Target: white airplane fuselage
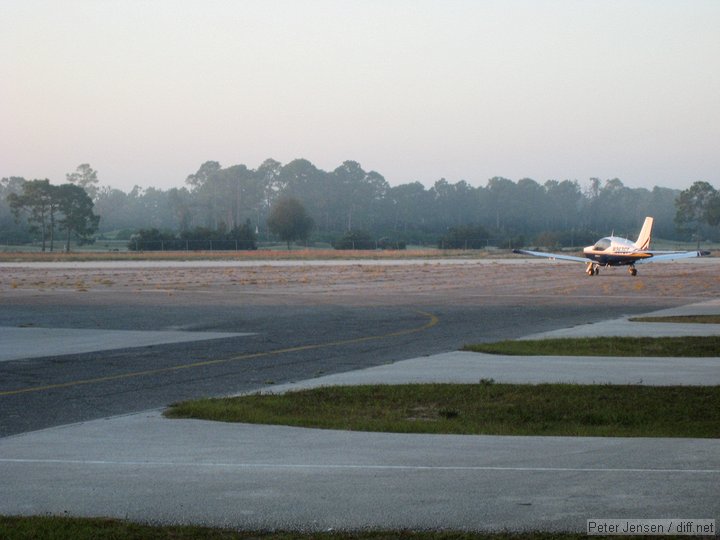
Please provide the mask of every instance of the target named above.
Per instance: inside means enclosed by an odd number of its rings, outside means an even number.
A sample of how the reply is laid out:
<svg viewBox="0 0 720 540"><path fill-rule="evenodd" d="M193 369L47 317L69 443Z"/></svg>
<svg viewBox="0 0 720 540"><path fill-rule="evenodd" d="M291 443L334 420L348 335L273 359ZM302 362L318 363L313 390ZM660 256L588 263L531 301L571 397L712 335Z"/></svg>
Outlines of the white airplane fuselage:
<svg viewBox="0 0 720 540"><path fill-rule="evenodd" d="M637 248L636 242L624 238L611 236L600 239L594 245L583 248L583 253L586 258L602 266L612 266L633 265L640 260L652 257L652 254Z"/></svg>

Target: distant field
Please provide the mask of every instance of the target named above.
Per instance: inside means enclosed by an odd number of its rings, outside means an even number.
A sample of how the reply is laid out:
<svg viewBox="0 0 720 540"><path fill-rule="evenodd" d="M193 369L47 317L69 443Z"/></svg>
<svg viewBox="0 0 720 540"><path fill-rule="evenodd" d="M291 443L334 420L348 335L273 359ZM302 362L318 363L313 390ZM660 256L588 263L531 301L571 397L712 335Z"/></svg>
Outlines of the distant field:
<svg viewBox="0 0 720 540"><path fill-rule="evenodd" d="M134 252L127 249L128 241L108 238L83 246L72 244L70 253L63 253L64 243L56 242L54 252L42 252L39 244L25 245L0 245L0 262L6 261L65 260L148 260L205 259L306 259L357 259L406 258L426 258L449 257L476 258L519 257L507 249L492 247L480 250L443 250L431 245L410 245L404 250L336 250L326 243L320 243L310 247L292 246L289 252L283 243L259 243L257 251L156 251ZM654 239L652 248L657 250L690 251L697 249L696 243ZM547 251L554 251L582 256L582 246L567 248L532 245ZM701 248L712 252L720 250L720 244L702 243Z"/></svg>
<svg viewBox="0 0 720 540"><path fill-rule="evenodd" d="M390 250L345 250L323 249L300 249L288 251L284 249L270 250L259 249L254 251L150 251L142 252L120 251L73 251L66 253L59 251L52 252L26 251L0 251L0 262L94 261L161 260L302 260L395 259L451 258L465 258L469 259L502 257L511 256L506 250L488 251L475 251L424 249Z"/></svg>

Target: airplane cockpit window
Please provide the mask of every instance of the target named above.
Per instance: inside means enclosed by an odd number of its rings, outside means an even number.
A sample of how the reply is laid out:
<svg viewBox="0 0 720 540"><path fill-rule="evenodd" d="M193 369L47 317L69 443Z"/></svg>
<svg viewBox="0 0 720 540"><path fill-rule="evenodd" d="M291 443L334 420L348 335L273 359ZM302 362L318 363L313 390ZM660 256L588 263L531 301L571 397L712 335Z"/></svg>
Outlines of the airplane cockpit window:
<svg viewBox="0 0 720 540"><path fill-rule="evenodd" d="M611 246L611 242L610 238L603 238L599 240L598 240L594 246L595 251L596 250L605 250Z"/></svg>

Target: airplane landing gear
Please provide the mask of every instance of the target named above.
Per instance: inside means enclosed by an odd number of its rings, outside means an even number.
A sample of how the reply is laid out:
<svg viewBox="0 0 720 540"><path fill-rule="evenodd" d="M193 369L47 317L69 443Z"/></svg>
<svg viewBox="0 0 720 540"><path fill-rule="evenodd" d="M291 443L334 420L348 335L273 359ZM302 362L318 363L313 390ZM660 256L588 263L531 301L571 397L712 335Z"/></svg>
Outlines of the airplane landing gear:
<svg viewBox="0 0 720 540"><path fill-rule="evenodd" d="M599 264L589 263L588 262L586 270L586 274L589 276L598 275L599 273Z"/></svg>
<svg viewBox="0 0 720 540"><path fill-rule="evenodd" d="M634 266L630 266L628 270L628 271L632 277L637 275L637 270Z"/></svg>

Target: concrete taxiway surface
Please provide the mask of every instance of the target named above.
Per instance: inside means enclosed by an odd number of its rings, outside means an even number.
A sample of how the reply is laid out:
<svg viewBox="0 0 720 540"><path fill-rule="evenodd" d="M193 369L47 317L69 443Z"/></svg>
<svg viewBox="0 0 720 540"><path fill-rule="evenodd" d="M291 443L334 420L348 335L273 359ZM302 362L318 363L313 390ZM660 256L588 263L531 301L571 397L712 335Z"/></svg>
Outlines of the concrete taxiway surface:
<svg viewBox="0 0 720 540"><path fill-rule="evenodd" d="M677 516L717 518L720 477L720 440L454 436L361 433L164 419L156 412L68 426L0 440L0 512L4 514L51 514L113 517L152 522L186 523L254 529L429 528L583 530L588 517L651 518Z"/></svg>
<svg viewBox="0 0 720 540"><path fill-rule="evenodd" d="M584 531L587 518L652 518L685 517L717 519L720 515L720 439L680 439L455 436L361 433L164 419L158 410L20 434L0 439L0 514L65 514L87 516L108 516L161 523L193 523L251 529L426 528ZM467 353L450 353L316 379L304 384L354 384L364 382L412 382L418 380L476 381L483 377L502 381L524 376L533 378L522 382L553 382L590 374L591 382L636 382L640 375L646 384L717 384L720 359L606 359L604 367L582 358L503 358ZM579 327L593 335L604 335L615 322ZM672 325L643 324L643 335L668 332ZM716 333L715 325L693 325L700 336ZM718 302L694 306L698 310L719 308ZM691 313L693 307L663 313Z"/></svg>
<svg viewBox="0 0 720 540"><path fill-rule="evenodd" d="M273 393L324 386L347 385L426 383L444 383L473 384L485 379L500 383L523 384L535 384L548 383L644 385L659 386L687 385L692 386L720 385L720 361L716 358L649 358L545 356L541 357L503 356L459 351L403 361L392 364L270 387L264 392Z"/></svg>
<svg viewBox="0 0 720 540"><path fill-rule="evenodd" d="M232 338L250 335L250 333L158 331L103 330L85 329L0 327L0 362L10 360L54 356L139 347L163 344L193 342L216 339Z"/></svg>
<svg viewBox="0 0 720 540"><path fill-rule="evenodd" d="M346 373L330 375L269 388L267 392L281 392L298 389L337 385L426 383L476 383L482 379L491 379L497 382L519 384L538 384L548 382L583 384L616 384L662 386L681 385L701 386L720 385L720 358L642 358L573 356L506 356L457 351L413 359ZM616 319L530 335L520 339L564 338L618 336L645 336L656 337L720 335L720 324L654 323L631 322L629 316ZM720 312L720 300L713 300L690 306L657 311L647 315L660 316L698 314L711 314Z"/></svg>

